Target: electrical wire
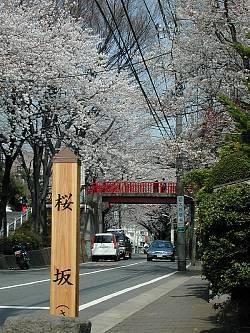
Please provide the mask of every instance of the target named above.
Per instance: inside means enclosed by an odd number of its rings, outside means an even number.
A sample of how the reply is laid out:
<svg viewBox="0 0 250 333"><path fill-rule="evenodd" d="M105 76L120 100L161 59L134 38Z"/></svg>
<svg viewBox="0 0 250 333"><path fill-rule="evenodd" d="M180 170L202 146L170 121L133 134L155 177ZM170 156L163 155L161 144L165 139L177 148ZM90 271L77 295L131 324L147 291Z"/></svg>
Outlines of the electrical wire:
<svg viewBox="0 0 250 333"><path fill-rule="evenodd" d="M165 25L165 28L169 36L170 36L170 32L168 24L163 8L161 1L162 0L158 0L158 4L159 6L160 12L162 16L163 21Z"/></svg>
<svg viewBox="0 0 250 333"><path fill-rule="evenodd" d="M133 65L133 63L126 45L120 31L113 13L111 8L109 2L106 0L106 3L113 20L120 39L122 42L128 58L128 60L131 66L131 69L138 83L144 97L151 113L158 128L163 138L165 138L162 131L160 125L159 127L158 120L165 131L167 135L168 134L161 120L154 109L143 87L136 71ZM107 25L108 25L112 32L115 40L119 48L121 49L121 45L107 19L105 14L102 9L102 8L99 3L98 0L94 0L97 5Z"/></svg>
<svg viewBox="0 0 250 333"><path fill-rule="evenodd" d="M154 26L157 33L158 40L159 46L160 47L161 45L159 31L157 27L158 25L154 20L150 10L145 0L143 0L143 2L145 6L149 16ZM163 71L164 80L166 89L166 92L168 88L167 84L167 80L166 75L164 68L164 64L163 59L161 59ZM147 59L144 61L148 61ZM170 52L167 53L170 54Z"/></svg>
<svg viewBox="0 0 250 333"><path fill-rule="evenodd" d="M85 73L70 75L63 75L47 77L46 79L49 80L65 79L70 78L74 78L79 77L86 76L90 75L90 72L83 72ZM0 82L31 82L38 81L30 78L22 79L13 79L8 78L4 79L0 79ZM172 52L165 52L156 56L150 57L144 60L146 61L155 60L153 59L161 58L162 56L170 54ZM115 71L111 69L106 68L108 69L96 71L95 70L94 74L105 73ZM136 62L132 62L133 66L138 64L142 64L144 62L142 61L138 61ZM127 64L129 65L124 65L123 68L126 68L131 66L131 64Z"/></svg>
<svg viewBox="0 0 250 333"><path fill-rule="evenodd" d="M131 30L134 37L140 54L143 61L143 63L149 78L156 96L160 106L162 107L162 104L157 91L155 85L153 81L150 73L146 62L143 55L141 48L139 43L135 32L127 10L123 0L121 0L121 3L122 5L127 19ZM164 118L169 128L170 132L174 138L174 135L172 129L168 120L164 112L163 107L161 111L163 112ZM108 0L106 0L107 3Z"/></svg>
<svg viewBox="0 0 250 333"><path fill-rule="evenodd" d="M157 0L162 18L165 26L165 28L169 36L171 35L170 32L168 24L164 10L161 0ZM175 17L174 16L172 9L171 9L169 1L167 1L168 5L169 5L169 9L174 22L175 28L174 34L176 34L178 31L177 18ZM186 120L186 122L188 122L187 115L188 114L186 110L186 108L184 108L184 113L180 113L180 115L184 115ZM171 57L173 60L173 48L174 38L172 38L172 45L170 53L171 53ZM176 73L175 74L175 79L176 87L178 82L178 81Z"/></svg>

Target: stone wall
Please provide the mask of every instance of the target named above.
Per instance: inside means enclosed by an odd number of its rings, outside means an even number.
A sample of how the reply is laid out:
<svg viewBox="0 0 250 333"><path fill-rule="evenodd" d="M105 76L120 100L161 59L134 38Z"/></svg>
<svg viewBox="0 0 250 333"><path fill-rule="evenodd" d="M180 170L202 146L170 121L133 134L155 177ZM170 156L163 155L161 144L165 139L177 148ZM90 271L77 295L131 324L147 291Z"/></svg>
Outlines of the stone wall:
<svg viewBox="0 0 250 333"><path fill-rule="evenodd" d="M78 318L74 318L54 316L44 314L39 316L35 315L23 315L12 317L7 318L2 329L2 333L54 333L58 332L63 333L91 333L91 322Z"/></svg>
<svg viewBox="0 0 250 333"><path fill-rule="evenodd" d="M30 260L30 267L34 267L49 266L50 264L50 248L46 248L38 250L33 250L29 252ZM0 256L0 269L13 269L17 268L16 261L14 254L12 255L4 255Z"/></svg>

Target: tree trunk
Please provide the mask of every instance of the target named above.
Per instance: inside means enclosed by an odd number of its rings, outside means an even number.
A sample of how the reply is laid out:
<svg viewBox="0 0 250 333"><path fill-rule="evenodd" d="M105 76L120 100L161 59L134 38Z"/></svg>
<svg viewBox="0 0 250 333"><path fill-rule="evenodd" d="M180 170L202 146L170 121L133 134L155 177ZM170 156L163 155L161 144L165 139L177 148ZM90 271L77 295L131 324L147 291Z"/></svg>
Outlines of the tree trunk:
<svg viewBox="0 0 250 333"><path fill-rule="evenodd" d="M44 148L43 147L38 145L39 144L34 144L33 147L34 156L33 157L32 185L32 189L30 189L32 194L32 228L33 232L39 234L41 230L41 215L42 217L41 210L41 192L40 175L42 171L41 168L42 161Z"/></svg>
<svg viewBox="0 0 250 333"><path fill-rule="evenodd" d="M11 169L14 161L12 157L10 155L6 155L5 158L4 167L4 171L2 181L2 189L0 195L0 230L1 230L3 226L3 236L7 238L7 226L6 207L8 202L9 196L8 198L10 186L10 179Z"/></svg>

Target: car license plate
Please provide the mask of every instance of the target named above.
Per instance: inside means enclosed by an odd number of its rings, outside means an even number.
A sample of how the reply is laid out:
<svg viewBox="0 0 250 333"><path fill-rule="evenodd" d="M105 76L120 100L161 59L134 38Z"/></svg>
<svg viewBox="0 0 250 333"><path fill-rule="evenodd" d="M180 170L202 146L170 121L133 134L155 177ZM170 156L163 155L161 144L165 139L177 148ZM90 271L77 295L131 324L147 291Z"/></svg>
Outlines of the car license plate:
<svg viewBox="0 0 250 333"><path fill-rule="evenodd" d="M159 258L163 257L163 254L157 254L158 259Z"/></svg>

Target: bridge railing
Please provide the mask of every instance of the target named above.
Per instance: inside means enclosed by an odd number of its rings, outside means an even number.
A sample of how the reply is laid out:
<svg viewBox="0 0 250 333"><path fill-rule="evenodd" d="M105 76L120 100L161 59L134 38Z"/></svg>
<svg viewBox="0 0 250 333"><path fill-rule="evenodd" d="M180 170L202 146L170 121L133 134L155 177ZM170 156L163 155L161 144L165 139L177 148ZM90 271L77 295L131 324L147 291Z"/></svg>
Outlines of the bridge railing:
<svg viewBox="0 0 250 333"><path fill-rule="evenodd" d="M17 229L21 227L23 223L27 222L28 219L31 213L31 208L28 208L26 212L24 213L20 213L20 216L16 218L11 222L10 221L7 225L7 237L8 237L10 233L15 231ZM0 230L0 236L3 236L3 230L4 229Z"/></svg>
<svg viewBox="0 0 250 333"><path fill-rule="evenodd" d="M161 193L176 194L176 182L137 182L115 181L108 181L106 182L96 182L88 186L86 190L87 193Z"/></svg>

